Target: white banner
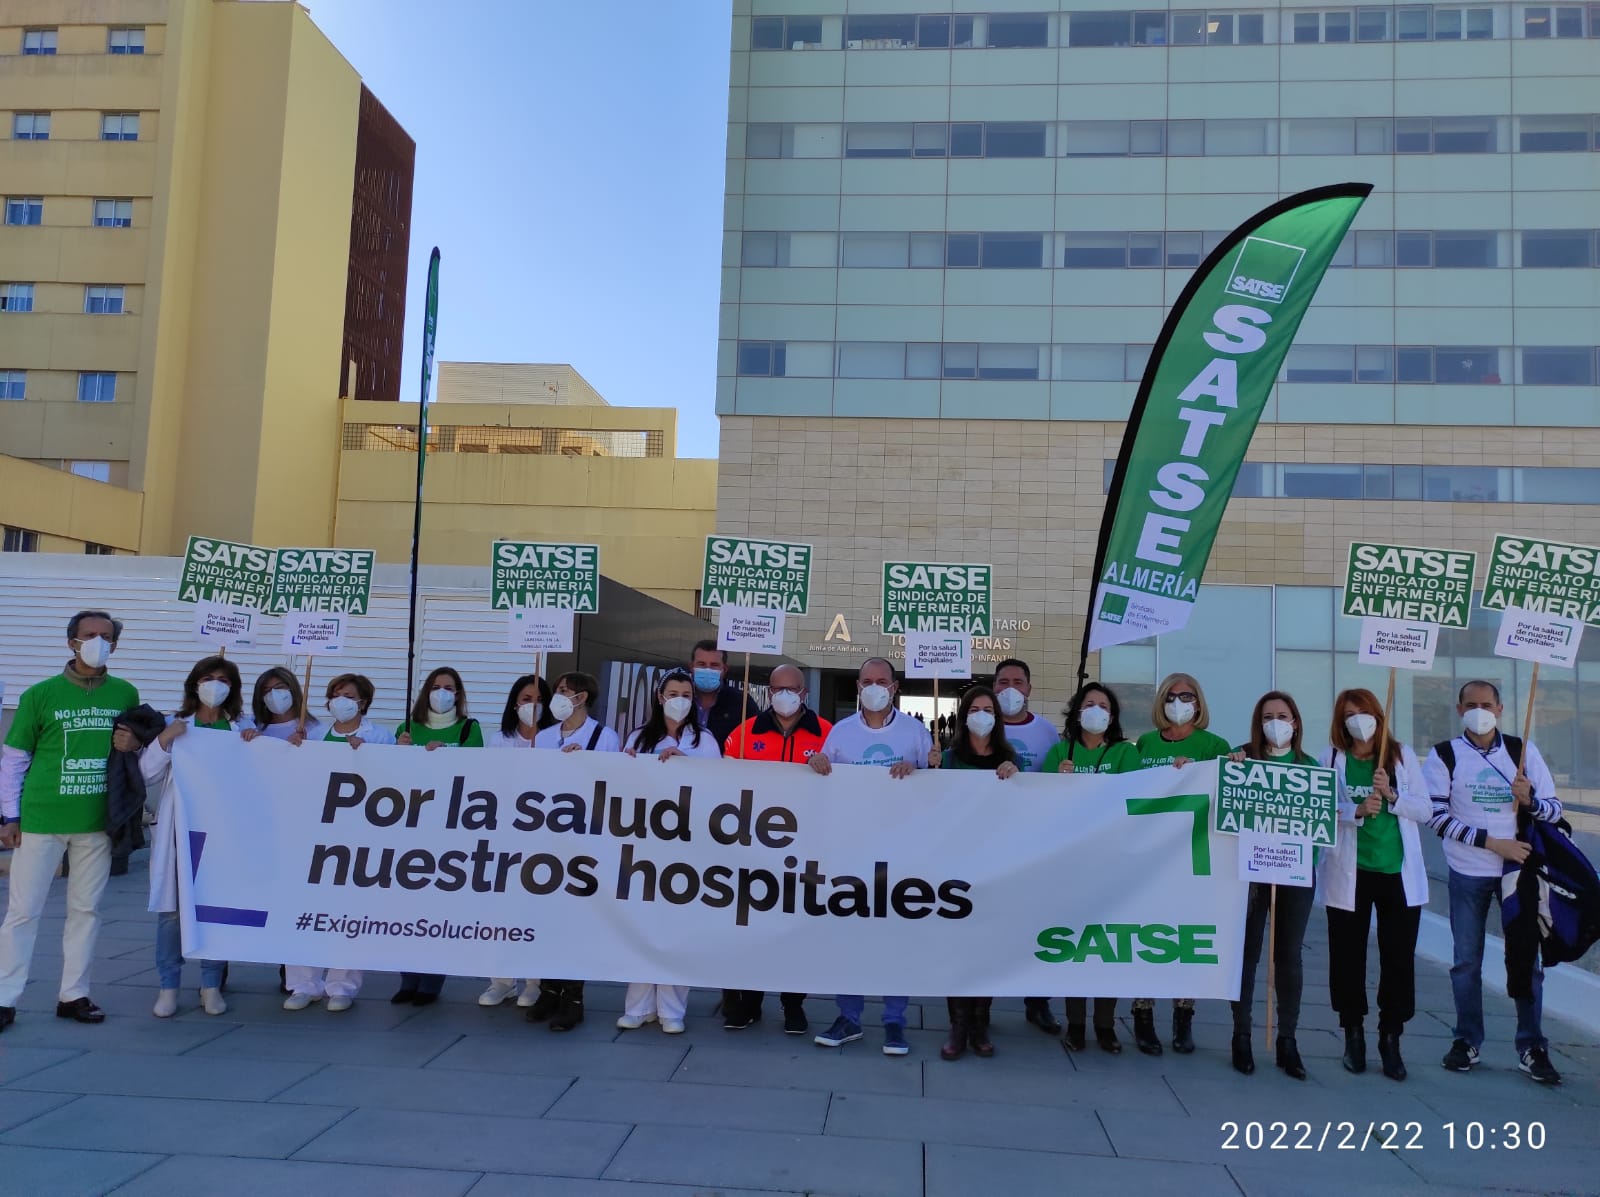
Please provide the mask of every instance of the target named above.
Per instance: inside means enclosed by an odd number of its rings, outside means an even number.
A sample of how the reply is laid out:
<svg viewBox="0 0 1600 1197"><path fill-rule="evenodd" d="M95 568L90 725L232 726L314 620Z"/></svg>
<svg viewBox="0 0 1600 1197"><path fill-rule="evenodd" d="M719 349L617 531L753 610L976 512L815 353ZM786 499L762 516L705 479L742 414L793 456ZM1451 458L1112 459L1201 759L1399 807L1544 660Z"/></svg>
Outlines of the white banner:
<svg viewBox="0 0 1600 1197"><path fill-rule="evenodd" d="M761 655L782 655L785 626L785 612L776 609L748 607L724 603L718 610L718 647L727 652L743 652Z"/></svg>
<svg viewBox="0 0 1600 1197"><path fill-rule="evenodd" d="M909 631L905 633L905 670L907 678L971 679L972 674L971 649L973 638L964 634L933 632Z"/></svg>
<svg viewBox="0 0 1600 1197"><path fill-rule="evenodd" d="M1432 669L1440 626L1432 623L1363 617L1358 652L1360 662L1364 664L1424 671Z"/></svg>
<svg viewBox="0 0 1600 1197"><path fill-rule="evenodd" d="M1216 762L1118 775L1020 775L1003 781L987 773L928 771L897 781L880 767L839 767L826 779L802 767L765 763L543 751L506 752L286 743L202 730L175 742L182 942L190 957L481 976L550 976L827 993L1235 997L1247 890L1236 878L1233 843L1210 832Z"/></svg>
<svg viewBox="0 0 1600 1197"><path fill-rule="evenodd" d="M344 614L302 611L291 611L284 614L282 648L285 653L310 656L338 654L343 651L346 626L349 616Z"/></svg>
<svg viewBox="0 0 1600 1197"><path fill-rule="evenodd" d="M574 613L572 609L547 607L543 608L515 608L508 613L508 646L513 653L526 654L573 651Z"/></svg>
<svg viewBox="0 0 1600 1197"><path fill-rule="evenodd" d="M1503 613L1494 650L1495 655L1574 668L1585 625L1579 620L1549 613L1532 611L1516 607L1506 607Z"/></svg>

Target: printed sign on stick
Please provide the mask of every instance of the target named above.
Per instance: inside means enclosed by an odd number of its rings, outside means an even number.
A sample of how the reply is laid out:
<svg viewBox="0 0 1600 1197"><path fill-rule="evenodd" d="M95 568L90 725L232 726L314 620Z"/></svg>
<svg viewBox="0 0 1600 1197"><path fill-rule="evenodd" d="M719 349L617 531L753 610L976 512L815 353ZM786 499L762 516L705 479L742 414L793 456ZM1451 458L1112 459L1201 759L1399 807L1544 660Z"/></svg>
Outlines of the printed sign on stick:
<svg viewBox="0 0 1600 1197"><path fill-rule="evenodd" d="M179 600L194 602L206 601L227 606L266 610L270 602L276 554L273 550L248 544L191 535L187 543L179 584Z"/></svg>
<svg viewBox="0 0 1600 1197"><path fill-rule="evenodd" d="M1436 650L1439 629L1435 624L1363 617L1361 621L1361 631L1358 652L1360 661L1365 664L1425 671L1432 668Z"/></svg>
<svg viewBox="0 0 1600 1197"><path fill-rule="evenodd" d="M1244 832L1239 835L1238 862L1238 876L1240 881L1310 888L1314 885L1313 869L1314 853L1312 846L1303 840Z"/></svg>
<svg viewBox="0 0 1600 1197"><path fill-rule="evenodd" d="M780 610L747 607L724 603L718 610L718 646L725 651L772 655L782 655L786 615Z"/></svg>
<svg viewBox="0 0 1600 1197"><path fill-rule="evenodd" d="M1475 552L1361 542L1353 542L1349 548L1342 614L1465 629L1468 623L1476 558Z"/></svg>
<svg viewBox="0 0 1600 1197"><path fill-rule="evenodd" d="M522 654L569 652L573 650L575 612L568 608L519 608L511 610L508 615L508 646L512 652Z"/></svg>
<svg viewBox="0 0 1600 1197"><path fill-rule="evenodd" d="M972 677L971 658L972 637L964 634L910 631L905 634L905 673L908 678L967 679Z"/></svg>
<svg viewBox="0 0 1600 1197"><path fill-rule="evenodd" d="M913 631L958 633L974 637L991 635L992 599L992 566L984 564L885 562L883 569L882 604L882 629L885 634L898 635Z"/></svg>
<svg viewBox="0 0 1600 1197"><path fill-rule="evenodd" d="M592 544L550 543L496 540L492 547L491 604L497 610L554 608L589 614L598 613L600 586L599 545Z"/></svg>
<svg viewBox="0 0 1600 1197"><path fill-rule="evenodd" d="M1495 655L1570 668L1575 667L1584 627L1578 620L1543 612L1528 611L1515 606L1504 609L1494 648Z"/></svg>
<svg viewBox="0 0 1600 1197"><path fill-rule="evenodd" d="M304 548L277 549L269 612L276 614L295 612L319 612L363 615L368 614L375 554L373 550Z"/></svg>
<svg viewBox="0 0 1600 1197"><path fill-rule="evenodd" d="M754 538L714 535L707 538L703 570L701 605L712 608L728 605L781 611L787 614L805 615L808 611L810 574L813 548L810 544Z"/></svg>
<svg viewBox="0 0 1600 1197"><path fill-rule="evenodd" d="M1274 837L1300 839L1316 847L1333 847L1337 831L1337 782L1334 770L1310 766L1247 759L1243 761L1226 760L1221 763L1217 799L1214 809L1214 831L1225 834L1255 833Z"/></svg>
<svg viewBox="0 0 1600 1197"><path fill-rule="evenodd" d="M290 611L284 615L282 648L287 653L309 656L329 655L343 652L346 618L343 614L311 611Z"/></svg>
<svg viewBox="0 0 1600 1197"><path fill-rule="evenodd" d="M193 632L196 640L219 648L251 644L253 640L255 621L260 612L250 608L225 605L203 600L196 604Z"/></svg>
<svg viewBox="0 0 1600 1197"><path fill-rule="evenodd" d="M1482 604L1487 609L1521 608L1525 614L1541 613L1593 626L1600 626L1600 548L1534 538L1501 534L1495 537L1484 586Z"/></svg>

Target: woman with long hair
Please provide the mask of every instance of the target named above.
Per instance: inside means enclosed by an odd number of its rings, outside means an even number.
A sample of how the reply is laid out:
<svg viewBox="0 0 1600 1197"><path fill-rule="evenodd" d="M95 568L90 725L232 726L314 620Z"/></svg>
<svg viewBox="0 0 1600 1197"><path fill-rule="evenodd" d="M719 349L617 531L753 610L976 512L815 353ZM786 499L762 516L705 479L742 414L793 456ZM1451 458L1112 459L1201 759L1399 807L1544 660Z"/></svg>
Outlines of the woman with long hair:
<svg viewBox="0 0 1600 1197"><path fill-rule="evenodd" d="M950 746L943 751L941 765L943 769L992 771L1001 780L1012 777L1019 771L1015 749L1008 743L995 692L986 685L974 685L962 694L955 716ZM949 1035L939 1051L943 1060L956 1060L969 1045L979 1058L993 1057L995 1049L989 1034L993 997L946 997L950 1026Z"/></svg>
<svg viewBox="0 0 1600 1197"><path fill-rule="evenodd" d="M1364 1019L1368 1009L1366 986L1368 934L1376 914L1380 972L1377 992L1379 1049L1384 1075L1399 1082L1407 1077L1399 1040L1415 1006L1414 959L1422 907L1426 904L1428 884L1418 828L1432 818L1432 804L1416 753L1392 735L1382 705L1369 689L1346 689L1336 697L1328 745L1319 762L1336 770L1340 782L1339 833L1319 868L1319 893L1328 915L1330 994L1345 1037L1344 1067L1353 1074L1366 1071Z"/></svg>

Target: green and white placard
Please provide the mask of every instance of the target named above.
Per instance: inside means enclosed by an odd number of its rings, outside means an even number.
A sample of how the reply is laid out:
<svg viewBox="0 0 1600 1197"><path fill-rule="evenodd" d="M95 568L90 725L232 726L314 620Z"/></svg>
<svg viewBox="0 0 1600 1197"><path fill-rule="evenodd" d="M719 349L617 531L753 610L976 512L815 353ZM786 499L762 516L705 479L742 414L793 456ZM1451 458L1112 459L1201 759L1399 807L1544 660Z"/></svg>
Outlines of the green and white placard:
<svg viewBox="0 0 1600 1197"><path fill-rule="evenodd" d="M249 544L192 535L188 540L179 583L179 599L190 602L207 602L227 607L267 610L270 602L276 554L273 550Z"/></svg>
<svg viewBox="0 0 1600 1197"><path fill-rule="evenodd" d="M1600 548L1538 538L1502 534L1495 537L1484 586L1482 604L1485 608L1502 610L1513 607L1577 621L1590 626L1600 626Z"/></svg>
<svg viewBox="0 0 1600 1197"><path fill-rule="evenodd" d="M1466 628L1470 614L1476 552L1363 542L1350 543L1342 611L1343 615L1426 623L1452 628Z"/></svg>
<svg viewBox="0 0 1600 1197"><path fill-rule="evenodd" d="M600 552L598 544L585 544L496 540L492 547L491 603L495 610L551 608L589 614L598 613L600 596Z"/></svg>
<svg viewBox="0 0 1600 1197"><path fill-rule="evenodd" d="M991 631L993 570L990 565L890 561L884 563L882 593L882 629L885 634L900 635L910 631L963 633L974 636L989 636Z"/></svg>
<svg viewBox="0 0 1600 1197"><path fill-rule="evenodd" d="M701 605L712 609L726 605L782 611L786 614L805 615L808 611L813 545L761 538L714 535L707 538L703 569Z"/></svg>
<svg viewBox="0 0 1600 1197"><path fill-rule="evenodd" d="M277 550L269 613L280 614L291 612L340 613L363 615L369 612L375 552L371 550L334 548L286 548Z"/></svg>
<svg viewBox="0 0 1600 1197"><path fill-rule="evenodd" d="M1337 784L1335 770L1303 765L1247 759L1242 761L1223 760L1220 765L1217 800L1213 808L1214 831L1224 834L1254 833L1259 835L1307 841L1316 848L1332 848L1337 832Z"/></svg>

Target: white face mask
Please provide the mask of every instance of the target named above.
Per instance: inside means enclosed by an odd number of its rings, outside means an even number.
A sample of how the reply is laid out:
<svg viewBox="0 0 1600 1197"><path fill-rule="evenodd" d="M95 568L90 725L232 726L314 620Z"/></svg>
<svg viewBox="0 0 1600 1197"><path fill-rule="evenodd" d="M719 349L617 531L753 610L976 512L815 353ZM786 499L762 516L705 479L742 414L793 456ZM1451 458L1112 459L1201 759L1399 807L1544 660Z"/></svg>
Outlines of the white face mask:
<svg viewBox="0 0 1600 1197"><path fill-rule="evenodd" d="M1171 724L1180 726L1188 724L1194 719L1197 709L1195 704L1187 701L1177 700L1169 700L1164 707L1164 713Z"/></svg>
<svg viewBox="0 0 1600 1197"><path fill-rule="evenodd" d="M518 719L522 725L532 727L537 723L540 713L540 704L536 702L526 702L519 705L517 709Z"/></svg>
<svg viewBox="0 0 1600 1197"><path fill-rule="evenodd" d="M1263 722L1263 733L1267 743L1277 748L1283 748L1291 744L1294 733L1294 725L1290 720L1276 719L1270 719Z"/></svg>
<svg viewBox="0 0 1600 1197"><path fill-rule="evenodd" d="M572 715L575 708L573 701L569 696L558 693L551 698L550 707L551 714L559 721L564 721Z"/></svg>
<svg viewBox="0 0 1600 1197"><path fill-rule="evenodd" d="M1008 717L1014 717L1022 712L1027 703L1027 697L1017 688L1008 688L998 692L997 699L1001 712Z"/></svg>
<svg viewBox="0 0 1600 1197"><path fill-rule="evenodd" d="M969 712L965 720L968 731L977 736L986 736L993 731L996 720L992 712L981 710L974 710Z"/></svg>
<svg viewBox="0 0 1600 1197"><path fill-rule="evenodd" d="M1080 709L1078 720L1081 728L1086 732L1094 734L1102 734L1108 730L1111 720L1110 712L1107 708L1096 706L1085 706Z"/></svg>
<svg viewBox="0 0 1600 1197"><path fill-rule="evenodd" d="M359 717L361 710L359 700L345 696L337 696L329 700L328 707L331 714L337 722L343 723L352 721Z"/></svg>
<svg viewBox="0 0 1600 1197"><path fill-rule="evenodd" d="M1481 708L1473 708L1465 712L1461 717L1463 726L1469 733L1483 735L1493 731L1497 725L1497 715L1492 711Z"/></svg>
<svg viewBox="0 0 1600 1197"><path fill-rule="evenodd" d="M1349 734L1359 743L1363 743L1372 739L1377 729L1377 720L1373 715L1363 713L1349 716L1345 721L1345 726Z"/></svg>
<svg viewBox="0 0 1600 1197"><path fill-rule="evenodd" d="M801 709L802 701L797 693L790 691L777 691L772 694L771 705L778 715L785 718L793 716Z"/></svg>
<svg viewBox="0 0 1600 1197"><path fill-rule="evenodd" d="M112 647L111 642L101 637L97 636L82 640L76 654L84 666L91 669L98 669L105 665L111 653Z"/></svg>
<svg viewBox="0 0 1600 1197"><path fill-rule="evenodd" d="M868 711L874 713L883 712L890 704L892 696L889 688L878 684L872 684L862 688L859 695L861 706Z"/></svg>
<svg viewBox="0 0 1600 1197"><path fill-rule="evenodd" d="M429 695L429 707L436 714L443 714L453 711L457 704L457 696L455 692L441 687L433 689Z"/></svg>
<svg viewBox="0 0 1600 1197"><path fill-rule="evenodd" d="M663 700L662 707L667 718L675 722L684 720L688 715L692 707L692 698L679 696Z"/></svg>
<svg viewBox="0 0 1600 1197"><path fill-rule="evenodd" d="M197 687L197 696L201 704L206 707L213 708L219 707L231 695L231 686L227 681L211 679L199 683Z"/></svg>
<svg viewBox="0 0 1600 1197"><path fill-rule="evenodd" d="M268 711L275 715L283 715L288 713L294 706L293 694L285 687L280 687L269 691L265 695L263 701Z"/></svg>

